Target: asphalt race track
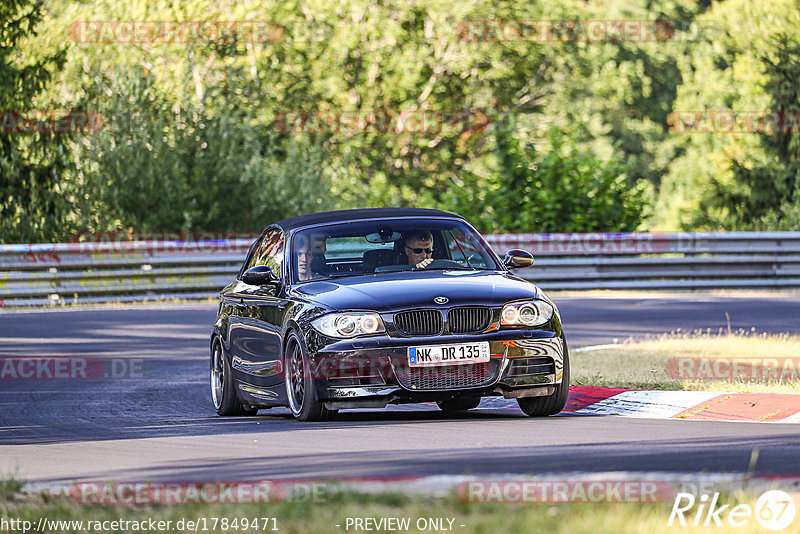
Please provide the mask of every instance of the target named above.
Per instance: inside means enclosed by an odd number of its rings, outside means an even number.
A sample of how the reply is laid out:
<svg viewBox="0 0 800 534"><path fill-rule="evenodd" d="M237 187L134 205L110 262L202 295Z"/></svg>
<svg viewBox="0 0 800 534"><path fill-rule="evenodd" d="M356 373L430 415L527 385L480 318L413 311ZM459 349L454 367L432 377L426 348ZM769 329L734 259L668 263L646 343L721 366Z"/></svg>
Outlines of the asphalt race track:
<svg viewBox="0 0 800 534"><path fill-rule="evenodd" d="M82 380L58 379L0 379L0 475L14 475L30 482L66 484L76 481L185 481L407 476L413 475L619 471L746 472L754 448L760 449L755 474L800 474L800 425L639 419L563 415L545 419L529 419L500 402L485 402L477 411L449 417L430 405L412 405L383 410L342 412L336 421L325 423L297 423L282 409L265 410L254 418L220 418L212 411L208 388L208 332L216 311L214 306L184 305L0 313L0 358L66 356L118 361L100 368L120 376ZM800 333L800 293L729 295L696 294L614 298L557 297L571 347L609 343L632 336L639 338L674 330L727 328L726 311L733 329Z"/></svg>

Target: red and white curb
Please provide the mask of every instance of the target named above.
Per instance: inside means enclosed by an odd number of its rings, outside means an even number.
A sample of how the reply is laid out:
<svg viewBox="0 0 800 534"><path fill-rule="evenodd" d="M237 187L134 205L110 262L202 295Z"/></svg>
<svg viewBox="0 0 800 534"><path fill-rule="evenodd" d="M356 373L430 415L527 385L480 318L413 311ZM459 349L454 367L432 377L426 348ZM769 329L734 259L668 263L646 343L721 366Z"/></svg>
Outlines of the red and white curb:
<svg viewBox="0 0 800 534"><path fill-rule="evenodd" d="M588 386L571 386L569 396L562 414L588 416L616 416L647 419L699 420L727 422L758 422L800 424L800 394L742 393L679 391L654 391ZM482 399L479 409L521 412L516 401L497 397L487 397ZM422 410L439 411L435 403L399 405L392 409L415 411Z"/></svg>
<svg viewBox="0 0 800 534"><path fill-rule="evenodd" d="M564 412L582 415L613 415L638 418L703 420L747 422L800 423L800 394L744 393L679 391L654 391L586 386L571 386L568 400ZM622 346L615 343L577 348L572 352L585 352Z"/></svg>
<svg viewBox="0 0 800 534"><path fill-rule="evenodd" d="M584 386L572 386L567 404L564 411L581 415L613 415L642 418L787 423L800 423L800 394L736 393L679 391L650 391Z"/></svg>

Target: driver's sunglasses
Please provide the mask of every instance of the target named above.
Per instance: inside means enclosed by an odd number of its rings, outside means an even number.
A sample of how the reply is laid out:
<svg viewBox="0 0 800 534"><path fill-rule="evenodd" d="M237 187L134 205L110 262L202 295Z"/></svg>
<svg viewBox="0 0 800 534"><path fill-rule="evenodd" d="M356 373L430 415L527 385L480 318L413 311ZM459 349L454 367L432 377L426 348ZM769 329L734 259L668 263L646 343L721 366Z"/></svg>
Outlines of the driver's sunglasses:
<svg viewBox="0 0 800 534"><path fill-rule="evenodd" d="M413 248L405 246L415 254L421 254L424 252L428 254L432 254L433 250L432 248Z"/></svg>

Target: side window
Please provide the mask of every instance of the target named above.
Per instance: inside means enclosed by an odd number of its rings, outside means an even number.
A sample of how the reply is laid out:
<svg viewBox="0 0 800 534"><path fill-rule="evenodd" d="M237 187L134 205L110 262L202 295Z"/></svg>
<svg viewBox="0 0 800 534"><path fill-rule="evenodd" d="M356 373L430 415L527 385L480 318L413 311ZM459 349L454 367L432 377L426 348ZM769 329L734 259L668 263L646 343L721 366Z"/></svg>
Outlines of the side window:
<svg viewBox="0 0 800 534"><path fill-rule="evenodd" d="M491 268L492 263L486 252L477 239L472 235L459 230L449 230L447 233L447 247L449 250L451 258L464 266L481 269L486 269Z"/></svg>
<svg viewBox="0 0 800 534"><path fill-rule="evenodd" d="M255 265L255 261L258 256L258 251L261 245L264 235L258 238L257 242L253 243L253 244L248 252L247 262L243 269L242 268L242 273L249 269Z"/></svg>
<svg viewBox="0 0 800 534"><path fill-rule="evenodd" d="M272 269L276 276L280 277L284 254L284 238L283 233L279 230L272 230L265 234L262 241L255 251L247 267L248 269L257 266L267 265Z"/></svg>

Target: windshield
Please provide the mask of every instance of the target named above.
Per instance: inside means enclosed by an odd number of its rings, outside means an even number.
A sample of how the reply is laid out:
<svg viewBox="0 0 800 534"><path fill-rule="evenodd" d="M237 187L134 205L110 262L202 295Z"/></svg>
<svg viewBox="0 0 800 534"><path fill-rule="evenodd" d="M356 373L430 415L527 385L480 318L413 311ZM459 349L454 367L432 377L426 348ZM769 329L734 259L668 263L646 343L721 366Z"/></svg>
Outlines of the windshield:
<svg viewBox="0 0 800 534"><path fill-rule="evenodd" d="M385 272L443 269L448 270L502 270L480 235L464 223L457 221L417 219L401 219L397 220L350 223L340 223L296 232L292 240L292 254L291 265L293 281L300 282L345 276L369 275Z"/></svg>

